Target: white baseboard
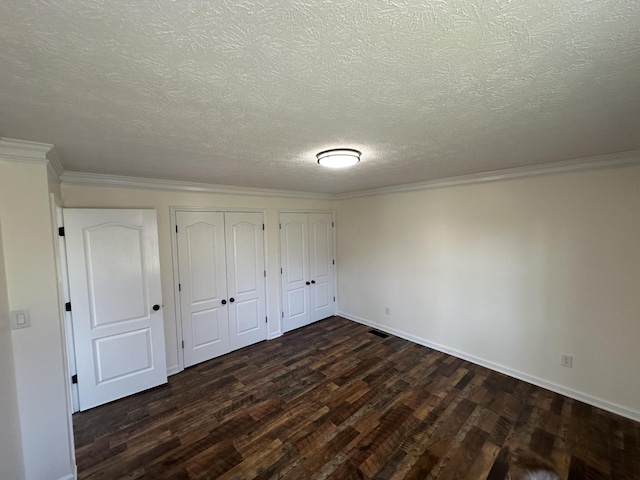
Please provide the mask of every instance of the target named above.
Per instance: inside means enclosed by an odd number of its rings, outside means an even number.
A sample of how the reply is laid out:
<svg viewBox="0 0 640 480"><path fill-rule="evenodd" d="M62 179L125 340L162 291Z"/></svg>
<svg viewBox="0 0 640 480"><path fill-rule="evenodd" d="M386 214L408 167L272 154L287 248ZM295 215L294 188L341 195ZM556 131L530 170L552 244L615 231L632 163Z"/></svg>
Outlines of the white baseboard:
<svg viewBox="0 0 640 480"><path fill-rule="evenodd" d="M581 392L505 366L435 343L405 332L353 315L340 311L337 315L352 321L369 326L396 336L433 349L510 376L588 404L619 415L635 421L640 422L640 411L628 408L606 400Z"/></svg>

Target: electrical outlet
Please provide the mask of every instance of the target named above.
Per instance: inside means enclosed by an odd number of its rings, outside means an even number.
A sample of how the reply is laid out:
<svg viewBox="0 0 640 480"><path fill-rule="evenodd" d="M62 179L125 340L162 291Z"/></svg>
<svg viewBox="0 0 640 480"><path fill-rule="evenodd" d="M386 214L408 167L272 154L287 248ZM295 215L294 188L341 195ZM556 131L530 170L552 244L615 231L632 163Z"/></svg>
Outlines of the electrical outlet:
<svg viewBox="0 0 640 480"><path fill-rule="evenodd" d="M565 367L572 368L572 366L573 356L571 355L562 354L561 357L561 365Z"/></svg>
<svg viewBox="0 0 640 480"><path fill-rule="evenodd" d="M386 306L385 309L385 315L390 315L390 307Z"/></svg>

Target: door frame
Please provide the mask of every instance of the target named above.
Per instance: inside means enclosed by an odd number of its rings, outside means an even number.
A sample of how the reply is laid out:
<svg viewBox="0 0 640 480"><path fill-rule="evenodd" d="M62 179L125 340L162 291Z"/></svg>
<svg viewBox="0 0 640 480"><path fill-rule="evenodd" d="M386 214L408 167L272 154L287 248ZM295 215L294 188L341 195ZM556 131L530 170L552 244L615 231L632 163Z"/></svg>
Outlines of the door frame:
<svg viewBox="0 0 640 480"><path fill-rule="evenodd" d="M277 259L276 257L278 274L277 286L278 296L278 316L280 328L277 337L283 335L283 320L284 310L282 280L280 272L280 268L282 267L281 254L280 218L282 213L296 213L319 214L331 214L334 227L332 232L333 236L333 248L334 256L337 257L337 242L336 231L338 226L336 218L336 210L314 209L296 209L282 208L276 210L277 220ZM334 295L336 299L334 303L334 316L339 310L339 304L337 274L338 259L334 258L335 262L333 273L333 277Z"/></svg>
<svg viewBox="0 0 640 480"><path fill-rule="evenodd" d="M56 268L58 304L60 328L62 336L62 349L65 374L63 379L66 393L65 398L67 409L68 441L71 454L71 467L77 478L77 471L73 422L72 416L74 412L79 411L79 403L77 385L73 388L70 372L76 371L76 365L75 352L69 352L69 345L73 345L73 327L71 323L66 321L68 313L65 309L65 304L69 299L68 270L66 260L66 250L63 258L59 232L59 228L63 228L64 224L62 212L64 208L62 200L55 193L50 193L50 208L53 246Z"/></svg>
<svg viewBox="0 0 640 480"><path fill-rule="evenodd" d="M170 213L172 257L175 329L176 329L176 343L175 347L177 351L178 365L168 366L167 371L168 376L178 373L184 370L184 353L181 347L183 339L179 283L179 265L178 258L177 227L177 220L176 216L177 212L232 212L261 213L265 228L265 232L263 245L265 262L265 268L267 272L267 276L264 280L265 284L265 307L269 320L267 328L267 340L280 336L281 332L277 335L271 335L270 329L271 321L269 296L268 292L269 282L268 239L267 233L269 230L267 210L260 208L209 207L205 206L191 207L187 206L169 206Z"/></svg>
<svg viewBox="0 0 640 480"><path fill-rule="evenodd" d="M71 313L66 311L65 304L70 301L70 291L66 253L66 245L65 238L59 234L59 229L64 228L63 205L52 192L51 197L52 216L54 229L53 233L54 237L54 251L57 271L58 283L59 310L61 316L64 335L63 340L64 348L64 358L67 369L66 382L69 395L72 413L79 412L79 397L78 386L71 381L72 377L77 371L75 352L73 324L71 320Z"/></svg>

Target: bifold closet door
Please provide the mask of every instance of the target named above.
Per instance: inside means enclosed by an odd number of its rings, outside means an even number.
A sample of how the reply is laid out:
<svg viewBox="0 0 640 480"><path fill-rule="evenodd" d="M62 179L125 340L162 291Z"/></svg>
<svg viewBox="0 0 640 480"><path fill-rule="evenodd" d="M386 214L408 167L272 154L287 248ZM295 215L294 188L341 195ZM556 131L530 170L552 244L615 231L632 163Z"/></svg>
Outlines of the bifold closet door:
<svg viewBox="0 0 640 480"><path fill-rule="evenodd" d="M335 313L333 216L329 213L282 213L280 217L280 234L283 304L283 331L289 331L328 317Z"/></svg>
<svg viewBox="0 0 640 480"><path fill-rule="evenodd" d="M176 215L181 318L185 368L265 339L267 335L264 274L264 233L261 213L233 212L177 212Z"/></svg>

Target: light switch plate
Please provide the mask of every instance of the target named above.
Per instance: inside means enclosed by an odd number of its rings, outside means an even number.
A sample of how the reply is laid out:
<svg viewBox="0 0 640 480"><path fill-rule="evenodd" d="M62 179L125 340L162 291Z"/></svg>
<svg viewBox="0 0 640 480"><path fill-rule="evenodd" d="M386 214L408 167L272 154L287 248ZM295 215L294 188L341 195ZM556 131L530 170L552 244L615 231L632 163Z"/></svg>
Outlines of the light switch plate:
<svg viewBox="0 0 640 480"><path fill-rule="evenodd" d="M26 328L31 326L30 310L28 309L21 310L11 311L11 326L13 330L17 329Z"/></svg>

